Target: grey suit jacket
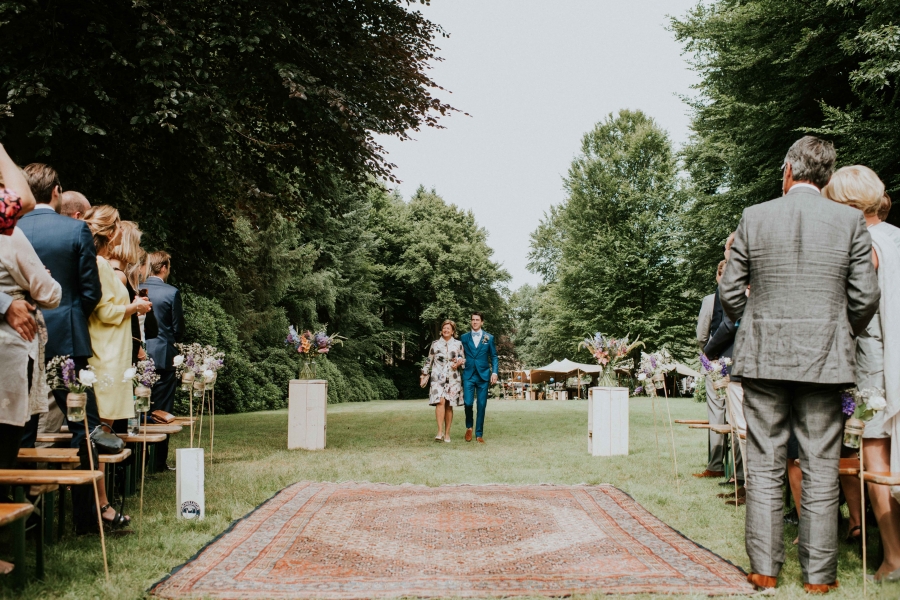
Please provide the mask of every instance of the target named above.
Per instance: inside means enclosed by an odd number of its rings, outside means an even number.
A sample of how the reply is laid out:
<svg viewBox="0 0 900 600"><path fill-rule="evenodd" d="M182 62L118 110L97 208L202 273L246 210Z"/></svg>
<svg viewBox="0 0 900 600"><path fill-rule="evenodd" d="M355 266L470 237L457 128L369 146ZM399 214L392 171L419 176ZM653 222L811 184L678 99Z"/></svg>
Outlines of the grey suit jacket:
<svg viewBox="0 0 900 600"><path fill-rule="evenodd" d="M880 293L871 255L872 243L861 211L830 201L808 187L793 187L786 196L745 209L737 230L729 261L720 284L720 299L726 314L735 322L740 321L735 341L733 373L741 377L818 383L851 383L855 381L855 344L852 336L864 330L878 308ZM749 284L751 291L748 298L744 293Z"/></svg>

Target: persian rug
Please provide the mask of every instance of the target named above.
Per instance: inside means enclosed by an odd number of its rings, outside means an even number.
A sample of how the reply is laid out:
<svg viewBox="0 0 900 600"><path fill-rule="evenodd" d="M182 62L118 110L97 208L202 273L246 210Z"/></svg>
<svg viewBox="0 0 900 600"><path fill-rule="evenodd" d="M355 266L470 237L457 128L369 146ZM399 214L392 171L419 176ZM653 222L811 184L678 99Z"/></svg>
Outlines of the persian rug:
<svg viewBox="0 0 900 600"><path fill-rule="evenodd" d="M682 536L646 511L632 498L613 486L503 485L455 485L436 488L414 485L300 482L286 488L246 516L150 590L160 598L293 598L342 599L417 597L567 596L576 593L690 593L711 595L753 593L742 570Z"/></svg>

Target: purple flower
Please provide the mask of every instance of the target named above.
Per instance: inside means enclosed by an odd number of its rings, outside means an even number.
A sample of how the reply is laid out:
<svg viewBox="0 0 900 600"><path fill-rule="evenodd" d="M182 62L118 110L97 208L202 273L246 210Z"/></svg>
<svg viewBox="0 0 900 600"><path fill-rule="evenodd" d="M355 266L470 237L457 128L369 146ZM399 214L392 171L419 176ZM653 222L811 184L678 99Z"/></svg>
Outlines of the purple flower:
<svg viewBox="0 0 900 600"><path fill-rule="evenodd" d="M727 376L729 374L728 371L728 366L723 361L721 368L721 373L723 376Z"/></svg>
<svg viewBox="0 0 900 600"><path fill-rule="evenodd" d="M702 367L705 372L710 372L712 369L711 364L709 360L704 353L700 355L700 360Z"/></svg>
<svg viewBox="0 0 900 600"><path fill-rule="evenodd" d="M842 413L849 417L852 416L856 408L856 403L852 395L849 391L845 391L841 393L842 405Z"/></svg>
<svg viewBox="0 0 900 600"><path fill-rule="evenodd" d="M66 386L70 386L76 382L76 376L74 360L70 358L63 363L62 367L62 371L63 381Z"/></svg>
<svg viewBox="0 0 900 600"><path fill-rule="evenodd" d="M651 354L650 357L650 361L651 365L654 370L657 368L657 363L654 355Z"/></svg>
<svg viewBox="0 0 900 600"><path fill-rule="evenodd" d="M639 386L635 388L634 393L637 394L642 393L643 391L643 386Z"/></svg>

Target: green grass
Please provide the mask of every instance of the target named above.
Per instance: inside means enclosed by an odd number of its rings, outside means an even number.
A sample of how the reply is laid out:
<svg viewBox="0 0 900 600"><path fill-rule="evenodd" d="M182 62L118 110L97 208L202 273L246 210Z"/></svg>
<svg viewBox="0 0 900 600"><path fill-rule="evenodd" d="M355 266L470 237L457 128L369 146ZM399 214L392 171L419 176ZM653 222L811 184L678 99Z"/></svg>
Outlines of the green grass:
<svg viewBox="0 0 900 600"><path fill-rule="evenodd" d="M206 520L186 523L175 518L175 484L173 472L151 476L146 487L143 534L109 539L111 583L105 584L98 539L69 537L47 551L47 576L43 582L32 582L21 596L12 594L9 577L0 578L0 596L29 598L141 598L151 584L185 561L230 525L281 489L299 480L417 483L433 486L456 483L503 483L614 484L636 498L646 509L702 546L747 569L750 565L744 549L744 508L727 507L714 496L722 490L715 481L694 479L690 474L704 469L706 458L705 431L676 428L675 435L680 474L680 491L675 485L666 430L659 429L660 454L657 454L650 399L631 400L630 456L599 459L588 455L586 435L587 402L557 402L489 401L485 446L463 442L463 411L457 408L452 445L432 442L436 428L432 411L423 400L329 405L327 450L316 452L286 451L286 411L218 416L215 463L206 470ZM808 598L803 592L796 548L789 543L796 534L796 527L786 527L787 557L776 598ZM860 560L850 547L842 547L840 558L841 589L828 598L861 598ZM672 418L705 418L705 406L688 399L671 400ZM889 586L869 586L869 598L900 598L900 583ZM137 499L132 499L127 510L138 521ZM7 555L8 538L0 536L0 555ZM187 444L187 434L173 437L173 446Z"/></svg>

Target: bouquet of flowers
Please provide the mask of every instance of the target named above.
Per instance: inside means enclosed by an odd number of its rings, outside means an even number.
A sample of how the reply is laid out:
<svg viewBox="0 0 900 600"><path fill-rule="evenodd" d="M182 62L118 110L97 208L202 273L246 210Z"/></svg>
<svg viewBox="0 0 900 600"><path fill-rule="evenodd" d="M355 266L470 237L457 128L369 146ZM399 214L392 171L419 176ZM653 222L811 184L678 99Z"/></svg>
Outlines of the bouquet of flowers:
<svg viewBox="0 0 900 600"><path fill-rule="evenodd" d="M612 338L597 332L593 337L585 338L579 345L579 349L586 348L603 368L603 372L599 380L599 386L614 387L619 384L614 372L618 368L629 368L633 365L633 361L626 358L630 352L644 343L637 340L630 342L628 336L621 338Z"/></svg>
<svg viewBox="0 0 900 600"><path fill-rule="evenodd" d="M725 398L727 385L730 380L728 373L728 367L732 364L732 360L724 357L711 361L703 354L700 355L701 371L704 375L709 375L712 381L714 390L719 398Z"/></svg>
<svg viewBox="0 0 900 600"><path fill-rule="evenodd" d="M663 348L656 352L652 353L641 353L641 358L640 365L637 371L636 379L643 383L640 387L641 391L645 392L648 396L655 395L655 390L663 388L664 384L664 375L675 368L675 364L673 359L667 349ZM636 387L635 394L639 393Z"/></svg>
<svg viewBox="0 0 900 600"><path fill-rule="evenodd" d="M845 424L843 444L851 448L859 448L861 438L864 432L865 423L873 418L877 412L886 408L885 390L877 388L865 388L861 390L856 388L842 392L842 411L848 418Z"/></svg>
<svg viewBox="0 0 900 600"><path fill-rule="evenodd" d="M135 408L138 412L147 412L150 406L151 388L161 378L156 372L155 364L152 358L148 357L125 371L123 381L127 382L131 382L134 387L134 394L136 399Z"/></svg>
<svg viewBox="0 0 900 600"><path fill-rule="evenodd" d="M328 335L324 329L314 333L309 330L299 333L294 326L290 326L288 334L285 340L285 344L301 356L301 365L298 379L315 379L315 355L329 353L335 343L342 344L343 338L337 334Z"/></svg>
<svg viewBox="0 0 900 600"><path fill-rule="evenodd" d="M68 391L67 398L67 419L74 422L82 422L85 417L86 391L99 381L91 366L76 372L74 360L68 356L56 356L49 362L46 369L47 383L51 389L64 389Z"/></svg>

